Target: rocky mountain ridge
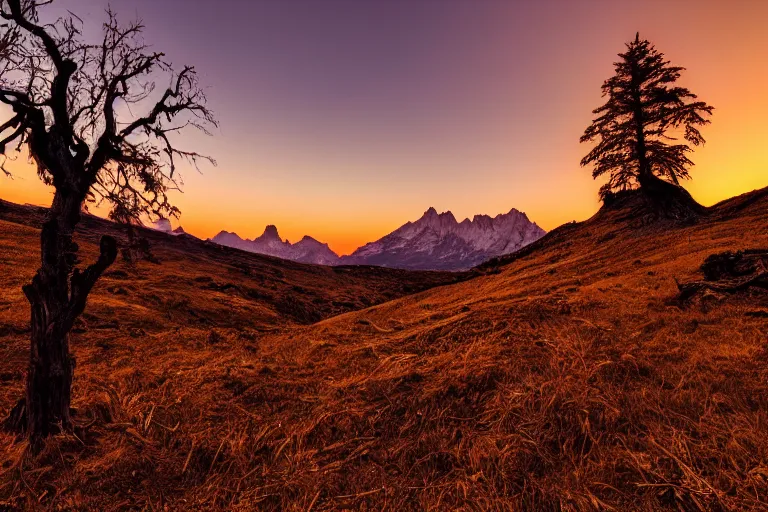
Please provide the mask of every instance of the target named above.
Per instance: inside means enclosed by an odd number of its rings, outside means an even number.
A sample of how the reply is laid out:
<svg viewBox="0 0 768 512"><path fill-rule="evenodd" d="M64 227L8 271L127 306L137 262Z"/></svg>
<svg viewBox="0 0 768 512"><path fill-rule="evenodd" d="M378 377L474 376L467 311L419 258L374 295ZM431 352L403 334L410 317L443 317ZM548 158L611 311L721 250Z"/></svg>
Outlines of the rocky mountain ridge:
<svg viewBox="0 0 768 512"><path fill-rule="evenodd" d="M465 270L492 258L511 253L541 238L546 232L533 222L523 213L513 208L508 213L495 216L481 215L458 222L450 211L439 213L431 206L418 221L408 222L396 230L378 240L360 247L350 255L340 257L325 244L307 235L294 244L282 239L274 225L268 225L263 234L251 240L242 238L235 233L222 231L210 240L221 245L296 261L324 265L371 265L395 268L427 270Z"/></svg>
<svg viewBox="0 0 768 512"><path fill-rule="evenodd" d="M212 238L210 241L223 245L251 252L268 255L299 262L323 265L339 265L339 256L329 248L329 246L309 236L305 236L293 245L287 240L282 240L275 225L267 225L262 235L252 239L243 239L235 233L222 231Z"/></svg>
<svg viewBox="0 0 768 512"><path fill-rule="evenodd" d="M491 217L487 215L475 215L472 220L468 219L458 222L451 211L439 213L431 206L418 221L407 223L379 240L365 245L348 256L341 257L344 264L365 264L399 268L429 270L461 270L470 268L494 257L511 253L541 238L546 232L533 222L523 213L513 208L507 213Z"/></svg>

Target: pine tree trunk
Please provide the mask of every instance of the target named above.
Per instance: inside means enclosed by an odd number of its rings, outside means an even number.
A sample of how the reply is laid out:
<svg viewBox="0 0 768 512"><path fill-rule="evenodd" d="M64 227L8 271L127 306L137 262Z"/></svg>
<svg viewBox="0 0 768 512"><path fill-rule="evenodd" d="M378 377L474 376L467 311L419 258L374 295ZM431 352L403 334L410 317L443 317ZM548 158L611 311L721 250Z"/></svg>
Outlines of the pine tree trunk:
<svg viewBox="0 0 768 512"><path fill-rule="evenodd" d="M640 178L640 191L647 199L654 212L660 217L682 221L693 221L705 213L706 209L694 200L690 194L683 188L655 176L651 174Z"/></svg>

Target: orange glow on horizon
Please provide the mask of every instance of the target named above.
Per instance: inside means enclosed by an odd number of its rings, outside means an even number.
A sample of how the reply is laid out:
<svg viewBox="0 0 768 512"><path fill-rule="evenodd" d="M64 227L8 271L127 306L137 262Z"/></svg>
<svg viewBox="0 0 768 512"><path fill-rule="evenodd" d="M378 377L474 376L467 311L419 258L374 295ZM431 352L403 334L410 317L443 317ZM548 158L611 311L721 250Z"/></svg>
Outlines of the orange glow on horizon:
<svg viewBox="0 0 768 512"><path fill-rule="evenodd" d="M402 29L398 23L414 19L395 11L393 24L409 34L370 30L382 40L368 41L369 31L323 32L318 24L308 22L289 34L290 24L270 35L273 49L257 44L249 52L263 51L258 62L271 69L238 80L212 66L226 64L224 56L201 66L211 84L209 97L223 127L212 138L190 135L183 146L218 159L218 168L183 169L184 192L171 195L183 216L172 223L205 240L223 229L251 239L261 234L268 223L276 225L282 238L295 242L307 235L327 244L338 254L346 254L420 216L429 207L452 211L458 220L478 214L496 215L517 208L547 231L569 221L589 218L598 208L598 184L578 162L590 147L577 142L601 102L600 84L611 75L616 55L636 32L652 41L674 64L686 67L680 82L715 108L712 123L701 130L708 143L692 152L691 181L681 183L705 206L768 185L768 30L768 1L628 2L597 0L585 3L473 3L471 10L458 1L455 25L428 17ZM15 178L0 177L0 198L19 203L50 204L51 192L39 180L24 154L8 164ZM332 59L358 41L388 56L389 38L410 42L402 58L366 60L356 53ZM158 19L158 32L146 34L149 43L162 38L198 38L169 30ZM314 54L302 38L310 28L318 43L327 43L328 53ZM341 77L308 67L322 57L338 68ZM297 80L290 72L297 69L318 82ZM246 66L240 60L226 71L240 73ZM380 9L403 8L381 2ZM269 32L269 19L263 25L259 33ZM178 44L177 55L192 44Z"/></svg>
<svg viewBox="0 0 768 512"><path fill-rule="evenodd" d="M183 210L180 219L172 219L173 226L182 225L186 231L202 239L210 238L223 230L237 233L242 239L260 236L267 224L276 224L282 238L295 243L307 234L328 245L339 255L349 254L366 243L374 241L396 229L406 222L415 220L421 215L421 211L410 212L410 216L395 218L369 216L344 225L337 219L320 215L307 219L263 215L257 220L237 212L230 214L208 210L205 200L185 194L177 194L176 203ZM741 143L729 151L706 153L701 162L691 170L693 179L683 184L701 204L708 206L737 195L768 186L768 153L739 158L739 149L754 142L744 138ZM535 210L526 211L530 219L548 231L566 222L588 219L600 206L595 193L596 188L585 170L572 170L581 182L582 196L572 203L573 208L564 208L551 196ZM13 172L13 178L0 178L0 198L16 203L48 206L52 198L52 189L39 180L31 164L14 164L8 166ZM509 208L496 211L478 211L492 216L506 212ZM106 207L91 211L100 216L106 216ZM474 214L459 215L454 208L454 213L459 221ZM451 208L437 209L443 211Z"/></svg>

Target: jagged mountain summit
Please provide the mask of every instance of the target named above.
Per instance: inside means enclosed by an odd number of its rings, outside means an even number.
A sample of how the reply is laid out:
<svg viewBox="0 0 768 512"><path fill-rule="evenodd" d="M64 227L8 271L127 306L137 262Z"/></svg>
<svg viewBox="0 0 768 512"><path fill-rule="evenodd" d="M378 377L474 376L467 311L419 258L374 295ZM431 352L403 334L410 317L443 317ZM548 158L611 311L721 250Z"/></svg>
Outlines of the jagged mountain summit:
<svg viewBox="0 0 768 512"><path fill-rule="evenodd" d="M507 213L491 217L487 215L475 215L472 220L468 219L458 222L450 211L438 214L434 208L429 208L419 220L407 223L391 233L358 249L350 255L340 258L343 264L362 264L409 269L430 270L459 270L468 269L494 257L511 253L541 238L546 232L532 221L523 213L513 208Z"/></svg>
<svg viewBox="0 0 768 512"><path fill-rule="evenodd" d="M150 228L155 230L160 231L167 233L172 233L173 229L170 220L166 218L160 218L155 221L151 223Z"/></svg>
<svg viewBox="0 0 768 512"><path fill-rule="evenodd" d="M326 245L309 236L305 236L298 242L292 244L287 240L282 240L275 225L268 225L263 234L251 240L243 239L236 234L225 231L219 233L210 240L218 244L256 253L268 255L299 262L324 265L337 265L340 257Z"/></svg>
<svg viewBox="0 0 768 512"><path fill-rule="evenodd" d="M154 230L163 232L175 236L180 235L191 236L180 226L174 229L171 224L170 220L166 218L160 218L150 224L149 227Z"/></svg>
<svg viewBox="0 0 768 512"><path fill-rule="evenodd" d="M280 237L274 224L267 226L263 234L251 240L242 238L235 233L222 231L210 240L215 243L252 252L274 256L299 262L326 265L368 265L417 270L463 270L471 268L489 259L511 253L541 238L546 232L517 210L491 217L487 215L478 215L459 223L450 211L438 214L434 208L429 208L419 220L407 223L383 238L359 248L350 255L340 257L326 245L307 235L294 245Z"/></svg>

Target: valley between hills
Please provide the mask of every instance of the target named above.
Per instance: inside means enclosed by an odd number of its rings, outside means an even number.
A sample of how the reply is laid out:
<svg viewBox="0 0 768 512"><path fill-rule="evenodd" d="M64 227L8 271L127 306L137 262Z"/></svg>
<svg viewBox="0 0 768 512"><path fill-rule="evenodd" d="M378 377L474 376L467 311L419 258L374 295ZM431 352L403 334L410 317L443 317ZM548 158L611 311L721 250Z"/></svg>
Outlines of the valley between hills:
<svg viewBox="0 0 768 512"><path fill-rule="evenodd" d="M371 267L304 265L144 229L154 261L118 261L97 284L71 339L77 366L73 388L74 432L54 437L36 454L9 433L0 433L0 510L31 510L56 506L62 510L563 510L767 510L768 493L768 292L755 286L733 292L705 290L683 301L677 284L703 279L700 267L707 257L718 252L768 247L768 188L709 207L696 222L650 221L633 198L603 208L587 221L564 225L516 253L490 261L467 272L418 272ZM29 345L29 308L21 289L38 267L39 225L46 210L1 203L0 216L0 410L9 411L22 392ZM86 216L76 236L85 260L96 257L98 236L106 232L124 240L117 226Z"/></svg>

